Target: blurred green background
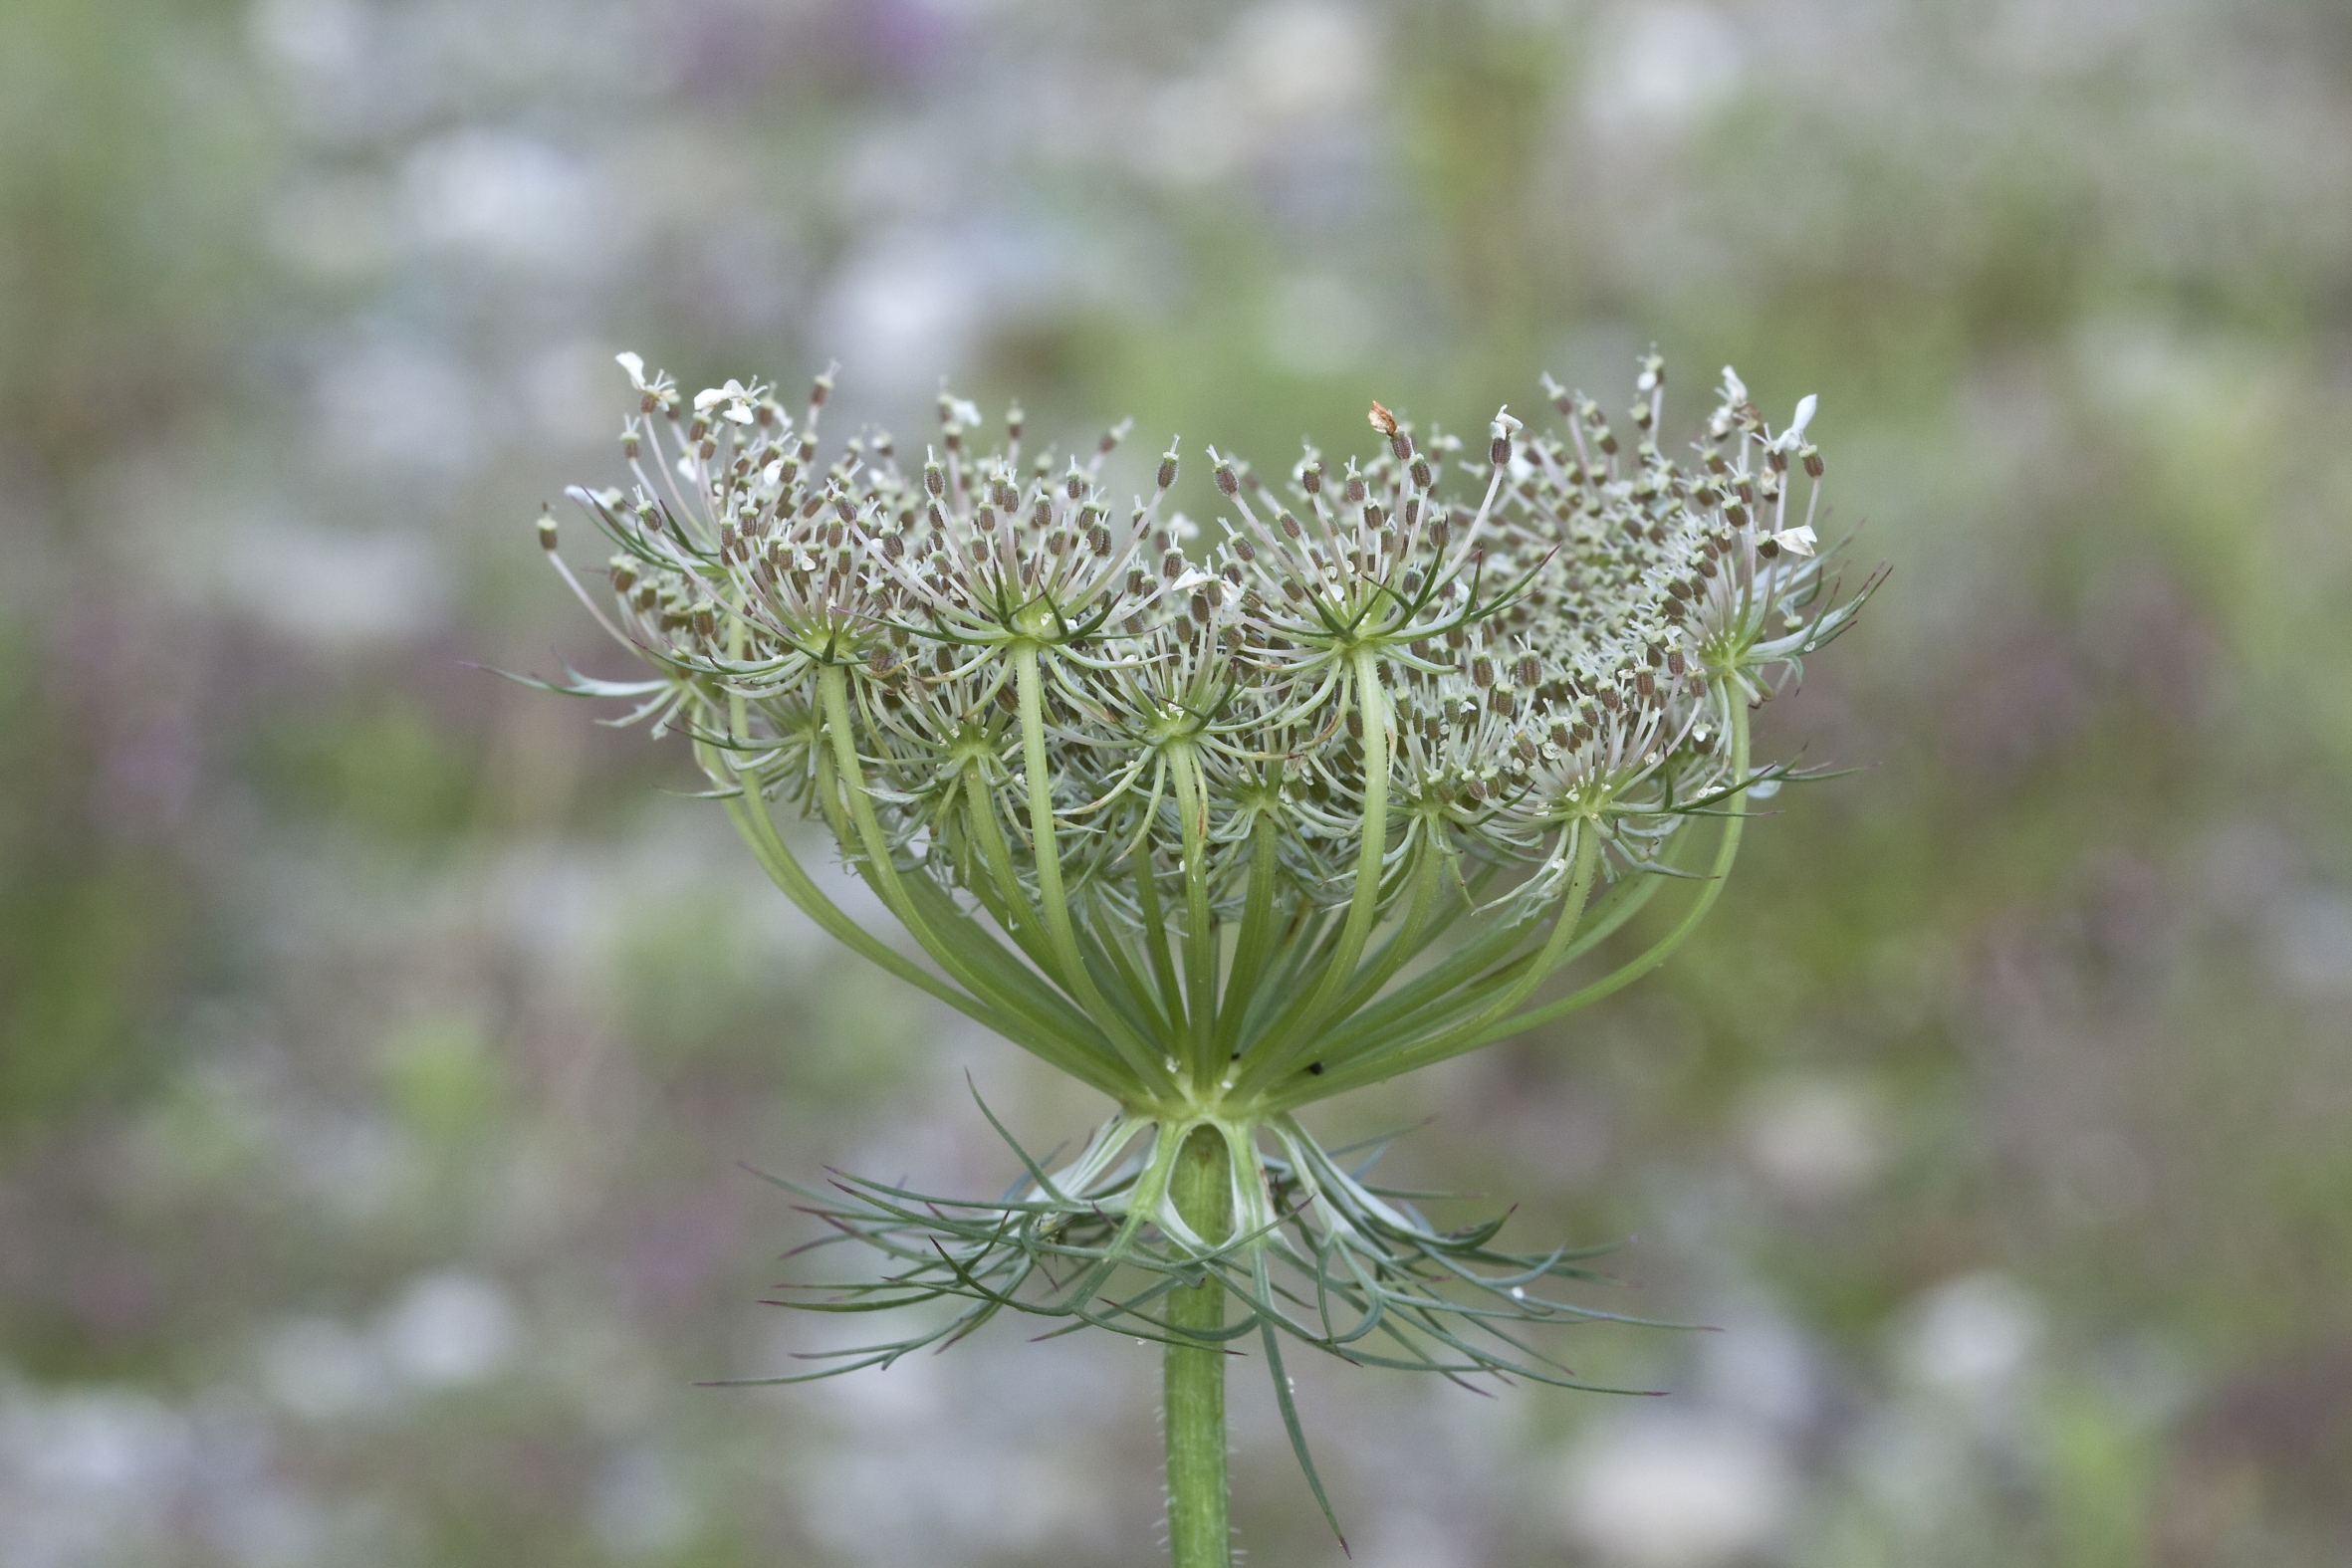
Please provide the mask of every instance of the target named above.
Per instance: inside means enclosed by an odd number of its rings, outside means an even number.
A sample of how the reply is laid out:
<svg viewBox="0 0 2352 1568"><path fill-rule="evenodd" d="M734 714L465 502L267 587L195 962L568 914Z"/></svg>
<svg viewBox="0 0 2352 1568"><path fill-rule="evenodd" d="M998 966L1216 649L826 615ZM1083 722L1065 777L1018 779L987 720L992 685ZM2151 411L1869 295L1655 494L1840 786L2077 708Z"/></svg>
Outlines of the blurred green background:
<svg viewBox="0 0 2352 1568"><path fill-rule="evenodd" d="M2327 0L1272 5L854 0L7 0L0 30L0 1562L78 1566L1156 1562L1156 1359L1117 1339L1033 1345L1010 1323L942 1358L801 1391L712 1392L694 1380L785 1371L835 1331L758 1305L807 1226L738 1162L815 1178L826 1164L993 1192L1012 1170L966 1096L965 1071L1035 1146L1079 1133L1101 1107L833 950L757 877L676 752L466 666L623 668L542 564L529 520L570 481L613 482L624 346L693 378L843 367L837 434L868 418L920 440L939 376L1068 442L1132 413L1140 464L1173 432L1283 464L1299 436L1358 449L1367 399L1467 429L1549 371L1621 403L1639 350L1670 356L1670 420L1694 428L1727 358L1774 414L1815 391L1837 531L1895 573L1866 619L1767 714L1780 745L1868 772L1781 796L1700 944L1606 1009L1326 1110L1331 1135L1435 1118L1389 1157L1407 1179L1524 1200L1511 1237L1631 1238L1609 1306L1718 1324L1722 1333L1589 1332L1578 1366L1673 1392L1666 1400L1456 1390L1326 1363L1297 1368L1302 1400L1360 1566L2333 1564L2352 1559L2352 10ZM1237 1382L1238 1520L1255 1562L1338 1561L1252 1373Z"/></svg>

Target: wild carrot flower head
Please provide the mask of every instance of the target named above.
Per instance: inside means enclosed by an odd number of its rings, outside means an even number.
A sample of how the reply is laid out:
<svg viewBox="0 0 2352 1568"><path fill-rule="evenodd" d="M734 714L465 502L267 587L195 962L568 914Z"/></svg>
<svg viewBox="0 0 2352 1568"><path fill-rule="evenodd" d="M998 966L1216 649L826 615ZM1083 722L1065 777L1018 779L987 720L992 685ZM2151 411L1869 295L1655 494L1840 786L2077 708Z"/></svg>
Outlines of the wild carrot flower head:
<svg viewBox="0 0 2352 1568"><path fill-rule="evenodd" d="M849 1196L810 1194L834 1232L895 1259L884 1280L840 1287L868 1305L960 1297L965 1313L938 1330L844 1354L837 1372L958 1336L1007 1305L1164 1338L1161 1295L1214 1275L1255 1326L1302 1463L1277 1336L1382 1364L1573 1382L1506 1327L1589 1315L1541 1292L1584 1254L1494 1251L1496 1225L1444 1232L1319 1149L1292 1112L1315 1098L1432 1063L1576 1009L1655 968L1707 911L1734 862L1747 798L1787 772L1751 761L1748 714L1852 620L1864 593L1840 601L1823 575L1811 396L1774 430L1728 367L1713 409L1688 445L1664 436L1664 362L1646 356L1622 420L1544 380L1557 427L1538 433L1502 408L1473 441L1414 425L1373 402L1368 456L1333 460L1312 449L1273 476L1211 448L1217 515L1206 529L1170 508L1178 449L1160 456L1149 497L1114 499L1101 473L1126 424L1078 455L1028 451L1018 408L985 447L974 405L942 392L937 433L918 457L875 429L826 450L818 434L831 373L793 411L756 379L694 393L620 355L639 403L620 436L633 486L572 493L610 543L608 606L585 588L540 523L549 556L610 632L652 667L644 681L573 679L559 690L633 701L632 717L685 733L755 855L811 918L864 956L1111 1096L1119 1107L1072 1162L983 1204L844 1179ZM813 816L932 962L922 967L848 918L801 867L773 811ZM1681 917L1646 949L1563 995L1537 996L1669 885L1690 889ZM1227 1154L1229 1232L1202 1235L1177 1209L1177 1151L1204 1138ZM1119 1299L1109 1281L1124 1268L1160 1281ZM1681 840L1711 818L1713 854L1686 855Z"/></svg>
<svg viewBox="0 0 2352 1568"><path fill-rule="evenodd" d="M1539 916L1592 847L1604 879L1658 867L1677 833L1754 779L1727 743L1739 717L1848 623L1859 601L1824 594L1815 528L1823 461L1807 436L1814 398L1775 432L1729 368L1697 442L1661 446L1665 366L1646 356L1623 424L1544 378L1557 428L1532 433L1505 408L1474 443L1371 407L1371 455L1333 462L1311 448L1271 480L1234 454L1209 451L1220 513L1205 530L1166 504L1179 464L1172 442L1148 497L1114 500L1100 473L1125 424L1080 456L1026 450L1017 408L1000 444L982 446L976 408L942 392L937 436L918 458L871 429L827 452L818 434L830 373L790 413L767 383L732 381L691 396L621 354L640 403L622 435L633 487L571 493L611 541L609 629L655 668L637 712L695 737L716 782L824 818L849 856L904 891L926 927L974 911L1042 951L1245 919L1253 894L1307 924L1352 911L1366 927L1398 915L1427 871L1508 923ZM1163 1019L1090 1044L1088 1077L1128 1100L1165 1098L1182 1084ZM1213 1074L1270 1086L1250 1062ZM1055 988L1089 1014L1084 983ZM1081 1034L1123 1032L1098 1017Z"/></svg>

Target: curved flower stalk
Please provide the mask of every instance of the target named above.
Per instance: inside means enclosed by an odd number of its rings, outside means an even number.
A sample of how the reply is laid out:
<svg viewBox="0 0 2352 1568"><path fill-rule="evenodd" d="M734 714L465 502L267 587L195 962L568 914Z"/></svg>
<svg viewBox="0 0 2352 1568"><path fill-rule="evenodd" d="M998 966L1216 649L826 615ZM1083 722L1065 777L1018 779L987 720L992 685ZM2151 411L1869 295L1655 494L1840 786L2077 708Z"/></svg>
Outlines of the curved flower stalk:
<svg viewBox="0 0 2352 1568"><path fill-rule="evenodd" d="M572 495L610 544L605 604L564 564L552 517L540 525L551 559L609 631L652 668L632 684L575 678L554 689L634 702L626 719L682 731L755 855L789 897L844 944L1113 1099L1118 1109L1074 1163L1051 1174L1024 1153L1025 1181L988 1205L929 1199L855 1179L817 1212L896 1266L824 1305L842 1311L956 1295L970 1306L939 1333L877 1346L825 1371L885 1361L1008 1310L1113 1325L1169 1345L1172 1544L1178 1563L1224 1562L1222 1441L1179 1444L1177 1411L1222 1409L1222 1343L1258 1332L1304 1464L1277 1346L1283 1333L1360 1362L1573 1381L1517 1339L1513 1326L1590 1316L1541 1293L1576 1257L1490 1251L1496 1226L1444 1233L1314 1146L1294 1117L1310 1102L1474 1049L1588 1005L1663 963L1711 906L1735 860L1750 794L1792 774L1752 758L1748 716L1851 622L1876 578L1843 598L1823 573L1811 397L1775 432L1729 369L1700 438L1671 457L1660 445L1665 366L1648 355L1623 435L1592 400L1544 382L1560 425L1537 435L1499 409L1480 448L1371 407L1379 449L1333 469L1311 448L1277 482L1212 449L1220 515L1206 531L1166 506L1179 463L1171 443L1150 496L1115 505L1100 476L1124 424L1081 459L1024 452L1018 409L998 446L980 449L976 408L943 392L938 433L918 464L870 429L825 456L818 437L830 371L796 414L759 381L682 394L622 354L640 403L620 437L633 485ZM816 817L931 965L906 958L831 904L793 851L778 814ZM1648 947L1562 990L1554 985L1670 886L1683 909Z"/></svg>

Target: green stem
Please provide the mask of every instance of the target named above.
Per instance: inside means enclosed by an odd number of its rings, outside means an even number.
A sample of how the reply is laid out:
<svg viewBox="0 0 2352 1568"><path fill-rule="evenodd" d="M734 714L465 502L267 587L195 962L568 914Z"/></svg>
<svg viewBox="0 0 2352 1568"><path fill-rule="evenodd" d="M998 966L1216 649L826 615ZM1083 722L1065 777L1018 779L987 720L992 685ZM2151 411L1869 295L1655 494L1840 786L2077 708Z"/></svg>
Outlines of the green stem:
<svg viewBox="0 0 2352 1568"><path fill-rule="evenodd" d="M1164 1399L1170 1555L1172 1568L1231 1568L1225 1392L1225 1351L1215 1344L1169 1344L1164 1351ZM1232 1227L1232 1186L1226 1142L1215 1126L1195 1125L1180 1148L1171 1177L1170 1196L1179 1218L1204 1240L1215 1245L1227 1240ZM1213 1332L1225 1326L1224 1290L1213 1273L1205 1271L1200 1285L1177 1287L1168 1294L1167 1322L1179 1337L1187 1329Z"/></svg>
<svg viewBox="0 0 2352 1568"><path fill-rule="evenodd" d="M1387 790L1392 763L1388 704L1375 652L1365 647L1353 657L1353 695L1362 730L1364 785L1362 800L1363 826L1354 886L1346 918L1316 986L1300 1004L1276 1020L1271 1037L1249 1053L1257 1059L1246 1066L1237 1088L1244 1095L1261 1093L1301 1062L1327 1024L1326 1009L1350 986L1376 916L1387 841Z"/></svg>
<svg viewBox="0 0 2352 1568"><path fill-rule="evenodd" d="M1631 962L1563 998L1517 1014L1478 1023L1384 1055L1362 1058L1315 1083L1313 1093L1269 1098L1275 1108L1286 1109L1365 1083L1384 1080L1509 1036L1576 1010L1614 994L1662 965L1699 925L1723 890L1738 853L1747 810L1745 787L1731 797L1716 855L1691 906L1667 935ZM1732 777L1745 782L1750 764L1750 720L1745 706L1735 691L1731 697Z"/></svg>
<svg viewBox="0 0 2352 1568"><path fill-rule="evenodd" d="M1043 686L1038 648L1024 645L1015 654L1019 719L1022 732L1032 846L1044 921L1060 971L1056 978L1110 1040L1141 1082L1166 1095L1177 1092L1175 1064L1154 1059L1148 1046L1123 1014L1112 1011L1101 996L1079 950L1061 876L1052 802L1052 778L1043 721Z"/></svg>

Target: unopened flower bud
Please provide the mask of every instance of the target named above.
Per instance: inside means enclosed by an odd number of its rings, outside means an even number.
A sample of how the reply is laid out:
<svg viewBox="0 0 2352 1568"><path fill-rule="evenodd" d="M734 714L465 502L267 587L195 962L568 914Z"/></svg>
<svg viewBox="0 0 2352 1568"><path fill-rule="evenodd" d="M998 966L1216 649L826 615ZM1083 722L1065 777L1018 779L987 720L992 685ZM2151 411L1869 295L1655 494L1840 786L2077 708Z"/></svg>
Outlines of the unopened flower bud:
<svg viewBox="0 0 2352 1568"><path fill-rule="evenodd" d="M537 523L537 531L540 544L545 551L554 552L558 545L558 525L552 514L543 512Z"/></svg>

